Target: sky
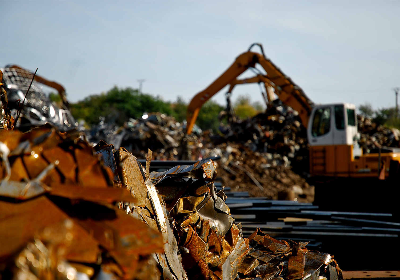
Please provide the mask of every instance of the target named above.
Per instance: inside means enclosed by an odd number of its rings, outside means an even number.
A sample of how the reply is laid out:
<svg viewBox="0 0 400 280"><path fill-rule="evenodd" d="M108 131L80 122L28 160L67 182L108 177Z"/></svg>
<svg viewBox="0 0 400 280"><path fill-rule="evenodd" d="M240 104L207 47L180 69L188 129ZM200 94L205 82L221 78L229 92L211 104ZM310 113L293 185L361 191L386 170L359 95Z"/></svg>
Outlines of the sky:
<svg viewBox="0 0 400 280"><path fill-rule="evenodd" d="M266 56L273 62L302 89L313 102L318 104L338 102L352 103L358 106L369 102L375 109L395 106L394 87L400 87L400 1L357 1L316 1L258 0L240 1L235 0L171 1L138 1L12 0L0 0L0 26L1 30L0 51L0 67L10 64L16 64L33 71L38 67L38 75L58 82L66 88L69 101L76 102L90 95L105 92L114 86L139 88L139 79L143 79L142 92L162 97L165 101L175 101L179 95L188 103L193 96L207 87L232 64L237 56L246 51L253 42L262 43ZM252 101L262 101L259 87L253 84L237 86L233 93L233 99L240 95L249 95ZM226 88L212 98L224 106ZM240 77L251 77L252 73L248 71Z"/></svg>

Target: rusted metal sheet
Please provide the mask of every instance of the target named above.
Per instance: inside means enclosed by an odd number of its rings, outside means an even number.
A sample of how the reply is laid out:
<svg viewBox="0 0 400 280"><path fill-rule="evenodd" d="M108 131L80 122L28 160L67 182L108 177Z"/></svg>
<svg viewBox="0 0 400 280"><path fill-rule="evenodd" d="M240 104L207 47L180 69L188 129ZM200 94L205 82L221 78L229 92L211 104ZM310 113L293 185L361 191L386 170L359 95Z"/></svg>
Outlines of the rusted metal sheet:
<svg viewBox="0 0 400 280"><path fill-rule="evenodd" d="M126 188L138 199L137 203L131 204L132 209L130 211L134 212L140 216L150 227L156 230L159 230L163 238L164 244L164 254L157 254L157 259L159 264L163 270L163 274L174 279L188 279L181 263L177 257L179 253L177 243L167 217L165 206L159 198L156 189L141 165L132 154L128 153L125 149L120 148L118 152L118 158L117 163L120 168L120 176ZM148 215L143 215L147 212L145 210L149 211Z"/></svg>
<svg viewBox="0 0 400 280"><path fill-rule="evenodd" d="M399 279L400 277L400 271L343 271L343 278L346 279Z"/></svg>
<svg viewBox="0 0 400 280"><path fill-rule="evenodd" d="M162 252L164 247L162 235L141 221L129 216L111 204L117 202L132 203L138 201L125 189L113 187L114 174L104 165L91 146L76 136L58 132L52 128L47 127L24 133L4 130L0 132L1 171L0 200L0 263L9 265L0 265L0 272L30 279L54 279L64 274L63 269L69 270L68 279L76 279L82 270L87 275L94 275L93 267L101 267L121 279L132 279L138 272L144 279L158 270L155 264L150 265L153 254ZM63 248L61 256L56 248Z"/></svg>
<svg viewBox="0 0 400 280"><path fill-rule="evenodd" d="M316 252L310 251L305 247L307 243L302 242L298 243L292 241L288 242L274 239L258 230L249 237L251 249L244 264L248 266L254 263L251 258L257 259L258 265L251 271L245 266L240 269L240 271L245 271L249 276L265 278L266 277L281 277L284 279L309 279L318 279L319 276L329 279L334 279L330 276L331 268L335 271L335 279L341 279L341 272L336 263L329 255Z"/></svg>
<svg viewBox="0 0 400 280"><path fill-rule="evenodd" d="M216 173L216 164L212 160L207 159L201 160L192 165L176 166L164 172L151 172L151 178L154 184L160 183L163 179L168 178L175 176L183 176L196 179L202 178L207 181L211 181L215 179Z"/></svg>

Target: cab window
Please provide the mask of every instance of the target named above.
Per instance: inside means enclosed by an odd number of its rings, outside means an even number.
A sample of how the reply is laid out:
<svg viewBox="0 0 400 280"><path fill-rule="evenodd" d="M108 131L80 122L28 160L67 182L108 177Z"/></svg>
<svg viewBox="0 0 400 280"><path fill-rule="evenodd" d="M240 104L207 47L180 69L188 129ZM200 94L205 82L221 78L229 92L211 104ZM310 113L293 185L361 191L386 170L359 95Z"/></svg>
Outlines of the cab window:
<svg viewBox="0 0 400 280"><path fill-rule="evenodd" d="M315 137L321 136L327 134L330 130L331 110L329 107L325 107L327 108L322 108L316 109L314 116L312 127L312 136Z"/></svg>
<svg viewBox="0 0 400 280"><path fill-rule="evenodd" d="M355 111L354 109L347 109L348 125L351 126L356 126L356 122Z"/></svg>
<svg viewBox="0 0 400 280"><path fill-rule="evenodd" d="M336 129L341 130L343 130L345 125L344 107L343 105L337 105L334 107L335 115L335 123Z"/></svg>

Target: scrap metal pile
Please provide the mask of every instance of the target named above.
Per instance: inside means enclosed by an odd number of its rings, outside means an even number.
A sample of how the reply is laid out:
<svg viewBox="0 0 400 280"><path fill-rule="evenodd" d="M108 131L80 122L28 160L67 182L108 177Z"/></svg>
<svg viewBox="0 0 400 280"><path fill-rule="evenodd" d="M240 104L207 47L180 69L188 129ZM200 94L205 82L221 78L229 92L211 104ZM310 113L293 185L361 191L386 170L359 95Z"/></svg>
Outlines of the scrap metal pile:
<svg viewBox="0 0 400 280"><path fill-rule="evenodd" d="M165 172L149 172L151 153L149 151L146 167L142 166L131 153L122 148L114 150L112 146L103 143L93 148L75 132L59 132L55 127L41 127L26 133L12 130L1 130L0 135L1 169L0 200L0 243L0 273L12 279L257 279L283 278L288 279L299 279L325 277L329 279L341 279L341 271L330 255L307 250L305 243L278 241L257 230L249 239L242 236L240 226L234 222L222 191L217 192L214 183L216 175L216 164L210 160L204 160L190 166L177 166Z"/></svg>
<svg viewBox="0 0 400 280"><path fill-rule="evenodd" d="M217 148L207 151L207 156L213 156L217 155L221 157L218 171L224 185L229 186L234 191L247 191L252 197L267 197L271 199L295 200L301 202L314 202L314 187L309 185L304 178L297 174L289 167L283 165L271 164L276 160L273 155L254 152L245 146L238 144L231 143L229 144L220 144Z"/></svg>
<svg viewBox="0 0 400 280"><path fill-rule="evenodd" d="M194 134L190 136L185 136L185 126L170 116L159 113L147 113L138 119L130 119L125 123L123 127L115 128L110 124L106 124L102 119L97 126L92 127L88 139L96 145L101 140L114 145L115 148L123 147L136 156L142 158L144 158L148 149L152 149L154 157L160 160L175 160L189 157L186 143L187 141L198 142L198 136L203 132L199 129L195 130Z"/></svg>
<svg viewBox="0 0 400 280"><path fill-rule="evenodd" d="M358 130L360 133L360 138L358 142L360 146L363 150L365 154L366 153L385 147L391 147L400 148L400 133L398 129L388 128L373 122L370 118L368 118L358 115Z"/></svg>
<svg viewBox="0 0 400 280"><path fill-rule="evenodd" d="M93 153L93 148L74 134L59 133L55 128L41 128L28 133L8 130L1 131L0 136L1 167L0 202L0 241L1 275L8 275L9 279L79 279L80 273L88 276L113 274L122 277L130 278L139 275L141 279L145 279L154 272L156 265L150 254L163 251L163 241L160 233L151 229L141 221L130 217L114 206L114 202L123 201L132 202L136 201L126 189L114 187L114 175Z"/></svg>
<svg viewBox="0 0 400 280"><path fill-rule="evenodd" d="M1 69L2 76L0 74L0 82L4 83L3 87L7 94L2 94L1 102L3 105L3 110L6 109L15 121L14 126L25 132L35 126L40 126L49 123L61 130L71 129L76 127L75 121L68 108L68 102L65 96L65 89L56 82L49 81L39 76L35 76L36 80L33 80L34 75L29 71L15 65L9 65ZM50 86L59 91L61 103L60 106L51 101L44 92L42 85Z"/></svg>
<svg viewBox="0 0 400 280"><path fill-rule="evenodd" d="M152 149L154 159L165 160L195 160L220 155L222 164L219 169L219 173L224 179L224 183L238 190L245 190L256 196L266 196L272 199L293 199L306 202L312 202L314 198L314 191L301 176L292 171L293 167L298 174L307 169L308 165L303 163L307 160L308 150L304 127L300 125L296 112L276 101L266 112L248 120L235 122L221 129L226 135L214 135L209 131L203 132L197 128L191 135L185 135L185 125L178 122L173 118L159 113L145 114L143 118L126 122L124 127L102 137L90 138L92 142L96 143L101 139L117 147L123 147L139 158L144 158L147 149ZM103 126L95 131L107 131ZM301 166L300 170L296 167Z"/></svg>
<svg viewBox="0 0 400 280"><path fill-rule="evenodd" d="M308 149L306 130L301 124L298 113L291 108L285 105L278 99L270 103L266 111L246 120L240 120L235 118L227 125L222 129L224 136L217 141L224 142L229 142L240 143L246 146L250 149L265 154L269 157L274 154L274 158L270 161L272 165L283 165L287 166L299 161L304 162Z"/></svg>

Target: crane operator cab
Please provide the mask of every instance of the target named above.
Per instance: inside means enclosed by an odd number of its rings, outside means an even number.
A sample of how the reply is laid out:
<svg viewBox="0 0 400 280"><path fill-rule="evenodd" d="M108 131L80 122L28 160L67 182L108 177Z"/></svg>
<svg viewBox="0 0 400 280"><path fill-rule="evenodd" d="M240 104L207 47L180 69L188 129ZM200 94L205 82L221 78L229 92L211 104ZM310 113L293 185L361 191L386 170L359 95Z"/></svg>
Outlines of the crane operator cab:
<svg viewBox="0 0 400 280"><path fill-rule="evenodd" d="M339 103L335 104L319 105L314 107L311 113L307 129L307 135L310 146L310 176L317 176L342 177L375 177L388 175L390 164L392 160L398 161L399 159L395 153L373 153L364 155L358 144L359 134L357 130L357 126L356 109L355 105L346 103Z"/></svg>
<svg viewBox="0 0 400 280"><path fill-rule="evenodd" d="M355 111L355 106L352 104L340 103L342 104L321 105L314 107L309 121L308 130L308 139L311 147L312 146L341 145L353 145L358 142L355 141L357 134L357 122Z"/></svg>

